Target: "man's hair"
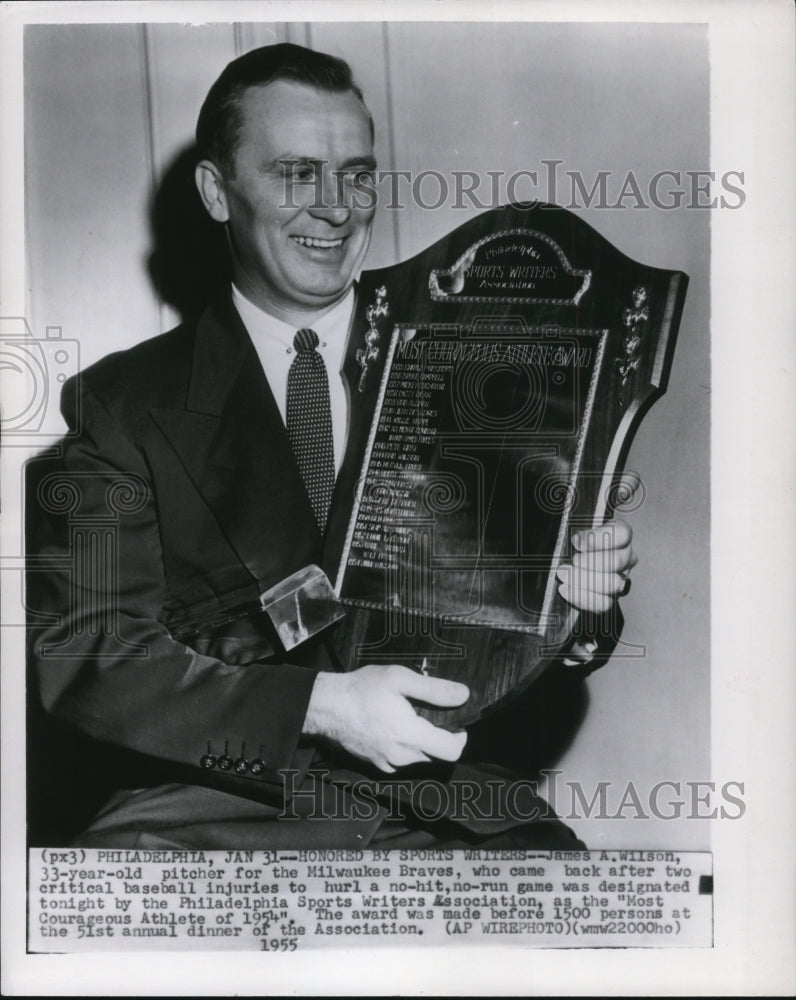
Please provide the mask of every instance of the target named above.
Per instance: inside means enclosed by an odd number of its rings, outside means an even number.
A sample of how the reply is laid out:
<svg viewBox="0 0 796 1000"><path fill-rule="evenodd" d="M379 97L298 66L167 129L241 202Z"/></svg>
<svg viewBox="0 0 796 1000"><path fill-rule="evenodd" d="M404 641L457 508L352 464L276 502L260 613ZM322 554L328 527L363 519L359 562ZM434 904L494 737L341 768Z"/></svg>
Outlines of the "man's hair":
<svg viewBox="0 0 796 1000"><path fill-rule="evenodd" d="M243 123L240 101L246 89L257 86L263 86L277 80L289 80L329 92L352 92L364 103L362 92L355 81L350 66L342 59L290 43L281 43L255 49L230 62L210 89L199 114L196 130L196 139L199 157L209 159L225 173L234 174L234 159Z"/></svg>

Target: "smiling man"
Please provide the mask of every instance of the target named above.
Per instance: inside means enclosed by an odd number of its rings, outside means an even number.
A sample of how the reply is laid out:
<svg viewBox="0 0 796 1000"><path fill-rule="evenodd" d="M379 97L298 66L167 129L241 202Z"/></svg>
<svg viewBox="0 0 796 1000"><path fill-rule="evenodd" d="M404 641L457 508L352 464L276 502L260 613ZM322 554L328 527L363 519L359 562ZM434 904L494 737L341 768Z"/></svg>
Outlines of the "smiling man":
<svg viewBox="0 0 796 1000"><path fill-rule="evenodd" d="M331 525L347 519L376 395L351 391L358 374L354 353L367 326L355 283L368 248L374 209L371 199L356 196L359 179L375 169L372 120L345 62L295 45L278 45L253 51L229 64L211 90L198 117L196 185L208 214L226 229L233 285L197 321L105 359L65 386L65 412L83 414L58 463L34 463L29 549L53 566L72 544L62 485L78 490L81 518L99 523L111 511L118 525L110 570L103 572L98 549L81 577L64 568L31 574L30 603L52 622L31 631L43 706L68 726L87 736L119 788L76 843L85 846L285 847L418 846L434 842L573 846L570 832L553 817L522 823L515 819L457 830L394 811L376 797L367 808L339 791L364 774L389 774L409 765L447 761L449 777L475 789L494 772L459 763L468 735L438 728L417 715L412 702L454 707L468 699L467 687L392 664L336 673L322 641L312 641L285 655L241 622L217 633L196 627L216 621L309 564L334 565ZM580 552L561 585L563 596L585 611L610 611L635 560L629 527L617 522ZM571 653L588 662L595 649L586 644Z"/></svg>
<svg viewBox="0 0 796 1000"><path fill-rule="evenodd" d="M274 317L295 326L311 321L337 303L350 289L368 250L374 208L349 195L359 174L375 170L372 121L356 90L330 91L279 77L270 83L251 86L240 95L233 120L215 134L210 94L198 123L199 142L208 155L197 167L197 185L211 218L227 225L235 286L254 305ZM230 132L236 137L232 151L225 151Z"/></svg>

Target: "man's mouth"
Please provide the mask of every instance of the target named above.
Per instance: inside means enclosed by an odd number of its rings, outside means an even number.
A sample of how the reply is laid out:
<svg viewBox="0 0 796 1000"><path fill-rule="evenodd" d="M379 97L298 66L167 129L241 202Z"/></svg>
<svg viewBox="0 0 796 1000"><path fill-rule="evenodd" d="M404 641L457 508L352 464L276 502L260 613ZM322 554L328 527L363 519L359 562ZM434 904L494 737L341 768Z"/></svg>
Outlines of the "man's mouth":
<svg viewBox="0 0 796 1000"><path fill-rule="evenodd" d="M333 249L341 247L344 241L343 237L332 239L326 239L304 236L291 236L291 239L303 246L319 249Z"/></svg>

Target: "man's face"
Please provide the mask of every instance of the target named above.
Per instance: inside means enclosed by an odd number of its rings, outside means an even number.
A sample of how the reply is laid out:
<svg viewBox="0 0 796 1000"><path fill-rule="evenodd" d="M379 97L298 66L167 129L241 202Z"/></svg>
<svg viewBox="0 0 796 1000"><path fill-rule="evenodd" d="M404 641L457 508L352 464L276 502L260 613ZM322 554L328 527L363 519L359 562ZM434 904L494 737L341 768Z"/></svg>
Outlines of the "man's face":
<svg viewBox="0 0 796 1000"><path fill-rule="evenodd" d="M219 213L214 216L228 222L235 282L250 300L283 320L303 322L313 313L323 312L343 297L352 284L369 245L373 208L364 191L355 189L354 184L375 168L370 120L364 105L353 92L329 93L301 84L281 80L245 91L240 104L243 124L234 158L234 174L219 174Z"/></svg>

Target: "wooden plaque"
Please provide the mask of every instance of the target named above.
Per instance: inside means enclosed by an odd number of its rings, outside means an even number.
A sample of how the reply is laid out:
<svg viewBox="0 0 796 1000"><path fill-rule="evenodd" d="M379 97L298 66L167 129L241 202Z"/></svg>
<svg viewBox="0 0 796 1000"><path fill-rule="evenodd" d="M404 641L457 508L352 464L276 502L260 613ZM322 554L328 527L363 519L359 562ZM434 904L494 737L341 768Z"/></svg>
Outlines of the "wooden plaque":
<svg viewBox="0 0 796 1000"><path fill-rule="evenodd" d="M688 279L682 272L654 269L627 258L573 212L534 202L490 211L463 225L413 259L378 273L371 286L371 337L359 360L367 380L371 340L386 352L375 414L335 587L347 613L330 640L344 670L370 663L402 663L429 674L459 680L470 686L471 698L460 710L417 710L437 723L456 728L482 717L533 681L570 643L579 616L557 593L556 569L571 557L571 533L605 523L619 502L618 481L635 431L648 408L665 390Z"/></svg>

